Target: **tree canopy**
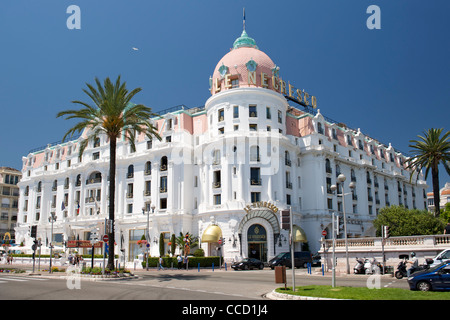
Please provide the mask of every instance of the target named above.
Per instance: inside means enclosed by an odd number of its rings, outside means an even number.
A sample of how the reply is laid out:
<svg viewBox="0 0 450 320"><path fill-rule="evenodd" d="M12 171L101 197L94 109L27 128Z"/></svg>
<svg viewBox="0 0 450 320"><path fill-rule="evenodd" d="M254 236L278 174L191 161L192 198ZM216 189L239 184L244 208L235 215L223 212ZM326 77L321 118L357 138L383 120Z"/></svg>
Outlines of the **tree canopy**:
<svg viewBox="0 0 450 320"><path fill-rule="evenodd" d="M402 236L425 235L442 234L445 226L443 219L436 217L428 211L415 209L409 210L402 206L393 206L380 209L380 213L373 223L377 236L381 236L381 226L385 225L389 227L389 232L391 236Z"/></svg>

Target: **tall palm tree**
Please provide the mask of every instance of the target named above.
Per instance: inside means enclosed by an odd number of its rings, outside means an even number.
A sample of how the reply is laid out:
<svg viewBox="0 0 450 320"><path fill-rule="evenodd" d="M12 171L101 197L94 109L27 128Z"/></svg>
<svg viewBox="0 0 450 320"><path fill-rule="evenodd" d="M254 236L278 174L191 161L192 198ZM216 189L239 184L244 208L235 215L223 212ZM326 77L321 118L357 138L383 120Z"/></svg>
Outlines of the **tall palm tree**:
<svg viewBox="0 0 450 320"><path fill-rule="evenodd" d="M156 128L150 123L150 117L154 115L149 107L139 104L132 104L131 99L142 90L139 88L133 89L130 93L126 88L126 82L122 83L119 75L114 85L109 78L105 79L103 84L95 77L96 87L86 83L88 89L82 89L92 101L88 103L77 101L71 101L84 107L79 110L68 110L59 112L56 117L66 116L66 119L79 119L80 121L71 128L67 132L64 136L63 141L69 136L73 136L75 133L79 134L85 130L87 134L87 138L81 141L79 151L81 157L89 141L94 141L102 134L106 135L109 141L110 154L109 173L110 180L109 187L109 218L111 225L108 233L109 237L108 243L109 247L107 269L114 270L114 233L115 199L116 153L117 139L123 137L130 143L132 150L135 150L135 140L136 134L144 133L150 139L156 138L161 140Z"/></svg>
<svg viewBox="0 0 450 320"><path fill-rule="evenodd" d="M412 177L415 172L419 173L425 167L425 179L427 178L430 168L431 170L435 209L435 216L440 216L439 172L438 166L442 163L448 174L450 175L450 139L449 137L450 133L448 130L441 138L441 133L443 132L443 128L437 129L432 128L425 132L423 137L419 135L420 140L410 140L409 148L414 148L411 152L415 155L408 160L408 165L407 167L412 169L410 178L412 179Z"/></svg>

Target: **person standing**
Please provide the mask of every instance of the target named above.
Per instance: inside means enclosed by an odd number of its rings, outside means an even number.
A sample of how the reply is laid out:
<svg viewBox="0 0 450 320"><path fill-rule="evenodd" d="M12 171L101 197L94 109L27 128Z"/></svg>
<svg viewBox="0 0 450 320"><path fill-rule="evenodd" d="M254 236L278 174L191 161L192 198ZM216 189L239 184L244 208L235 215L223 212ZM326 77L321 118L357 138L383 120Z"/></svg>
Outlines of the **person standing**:
<svg viewBox="0 0 450 320"><path fill-rule="evenodd" d="M444 229L444 234L450 234L450 222L448 223L447 223L446 227Z"/></svg>
<svg viewBox="0 0 450 320"><path fill-rule="evenodd" d="M178 266L178 270L181 270L182 266L183 259L182 258L179 254L177 257Z"/></svg>

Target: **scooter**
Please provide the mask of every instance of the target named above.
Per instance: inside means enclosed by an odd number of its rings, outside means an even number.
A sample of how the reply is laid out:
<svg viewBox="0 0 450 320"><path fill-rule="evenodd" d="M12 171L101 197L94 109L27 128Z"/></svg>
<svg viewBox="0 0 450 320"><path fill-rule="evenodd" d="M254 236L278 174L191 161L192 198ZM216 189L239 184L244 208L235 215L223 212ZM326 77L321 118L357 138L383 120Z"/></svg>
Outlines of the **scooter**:
<svg viewBox="0 0 450 320"><path fill-rule="evenodd" d="M369 259L366 258L364 262L364 273L367 274L372 274L373 270L372 269L372 264Z"/></svg>
<svg viewBox="0 0 450 320"><path fill-rule="evenodd" d="M383 265L379 262L375 259L377 258L373 258L372 263L372 273L376 274L380 274L383 269Z"/></svg>
<svg viewBox="0 0 450 320"><path fill-rule="evenodd" d="M356 257L357 264L354 267L354 274L363 274L364 272L364 264L362 259Z"/></svg>
<svg viewBox="0 0 450 320"><path fill-rule="evenodd" d="M402 279L402 278L407 276L406 260L401 260L397 267L397 270L394 275L398 279Z"/></svg>

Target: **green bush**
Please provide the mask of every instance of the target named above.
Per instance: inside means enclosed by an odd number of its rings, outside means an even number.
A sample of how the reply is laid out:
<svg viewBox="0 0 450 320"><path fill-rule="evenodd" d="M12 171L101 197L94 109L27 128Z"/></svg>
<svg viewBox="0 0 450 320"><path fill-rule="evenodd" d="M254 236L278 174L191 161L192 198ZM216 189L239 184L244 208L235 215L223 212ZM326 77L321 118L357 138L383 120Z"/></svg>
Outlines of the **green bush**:
<svg viewBox="0 0 450 320"><path fill-rule="evenodd" d="M200 248L196 250L195 250L193 254L196 257L204 257L205 255L204 250Z"/></svg>

